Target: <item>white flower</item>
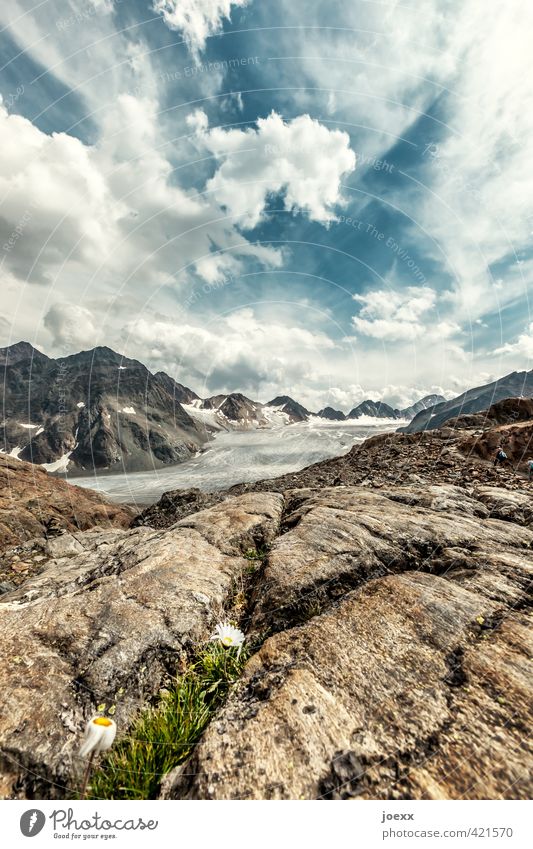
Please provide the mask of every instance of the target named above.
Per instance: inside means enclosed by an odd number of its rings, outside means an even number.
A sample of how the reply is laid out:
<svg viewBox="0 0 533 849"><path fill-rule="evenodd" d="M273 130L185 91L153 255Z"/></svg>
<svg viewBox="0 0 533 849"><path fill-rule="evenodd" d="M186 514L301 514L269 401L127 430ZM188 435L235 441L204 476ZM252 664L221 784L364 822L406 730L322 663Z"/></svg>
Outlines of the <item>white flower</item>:
<svg viewBox="0 0 533 849"><path fill-rule="evenodd" d="M218 623L212 636L211 637L211 641L217 641L221 643L224 648L229 648L238 647L238 652L237 656L239 656L245 639L245 636L242 631L234 627L227 621L220 623Z"/></svg>
<svg viewBox="0 0 533 849"><path fill-rule="evenodd" d="M110 748L115 738L117 728L115 722L110 718L98 715L91 718L86 726L83 742L80 751L80 756L85 757L91 753L98 754Z"/></svg>

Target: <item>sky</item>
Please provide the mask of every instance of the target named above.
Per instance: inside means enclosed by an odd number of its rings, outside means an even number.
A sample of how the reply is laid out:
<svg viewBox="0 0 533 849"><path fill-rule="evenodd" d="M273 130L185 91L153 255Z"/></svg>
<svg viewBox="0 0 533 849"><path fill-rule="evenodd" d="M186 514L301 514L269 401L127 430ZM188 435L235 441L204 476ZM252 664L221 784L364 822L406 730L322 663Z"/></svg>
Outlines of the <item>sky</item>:
<svg viewBox="0 0 533 849"><path fill-rule="evenodd" d="M203 396L236 390L263 402L282 392L315 409L330 405L346 411L367 397L403 407L430 391L452 396L512 371L532 368L533 352L533 90L530 67L533 4L527 0L415 0L404 3L385 0L111 0L14 0L0 5L0 346L24 339L54 357L103 344L167 373Z"/></svg>

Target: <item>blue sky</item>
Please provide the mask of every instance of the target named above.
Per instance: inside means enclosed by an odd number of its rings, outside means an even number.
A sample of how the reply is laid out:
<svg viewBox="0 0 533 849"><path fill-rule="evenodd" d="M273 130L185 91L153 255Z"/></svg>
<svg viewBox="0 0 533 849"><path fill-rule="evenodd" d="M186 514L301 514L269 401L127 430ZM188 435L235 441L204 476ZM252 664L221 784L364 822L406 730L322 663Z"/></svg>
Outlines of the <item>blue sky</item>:
<svg viewBox="0 0 533 849"><path fill-rule="evenodd" d="M480 0L414 2L231 0L85 0L81 2L6 3L0 12L0 129L3 155L0 167L0 258L3 290L0 345L25 338L53 356L105 343L177 378L203 394L239 390L261 401L285 391L315 409L328 403L346 410L369 395L401 406L430 390L452 394L510 371L532 367L533 326L529 302L533 269L533 92L529 79L529 43L533 11L527 0L488 6Z"/></svg>

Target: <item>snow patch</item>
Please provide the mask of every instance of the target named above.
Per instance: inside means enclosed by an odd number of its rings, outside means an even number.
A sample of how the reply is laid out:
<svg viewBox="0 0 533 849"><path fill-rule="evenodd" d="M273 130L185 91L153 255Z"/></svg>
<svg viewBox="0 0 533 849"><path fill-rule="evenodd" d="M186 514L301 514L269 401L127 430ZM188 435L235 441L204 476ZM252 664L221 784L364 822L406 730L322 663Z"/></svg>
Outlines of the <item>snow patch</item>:
<svg viewBox="0 0 533 849"><path fill-rule="evenodd" d="M223 430L222 425L220 420L221 416L216 409L201 409L196 406L196 402L189 404L182 404L182 406L189 415L195 420L205 425L209 425L216 429Z"/></svg>
<svg viewBox="0 0 533 849"><path fill-rule="evenodd" d="M357 418L347 418L346 422L353 422L365 426L392 425L396 427L409 423L410 419L404 419L386 418L374 417L366 415L363 415Z"/></svg>
<svg viewBox="0 0 533 849"><path fill-rule="evenodd" d="M24 447L19 446L15 446L10 452L3 451L5 450L0 449L0 453L11 457L15 459L20 460L19 455L22 451Z"/></svg>
<svg viewBox="0 0 533 849"><path fill-rule="evenodd" d="M26 424L18 422L18 426L22 427L22 428L30 430L39 428L39 425L30 424Z"/></svg>
<svg viewBox="0 0 533 849"><path fill-rule="evenodd" d="M128 407L124 407L122 408L122 412L130 415L136 415L136 412L134 408L130 406Z"/></svg>
<svg viewBox="0 0 533 849"><path fill-rule="evenodd" d="M81 409L85 407L85 403L81 401L76 404L76 406Z"/></svg>
<svg viewBox="0 0 533 849"><path fill-rule="evenodd" d="M66 472L70 461L70 457L73 451L71 450L59 458L55 461L48 463L44 463L40 466L48 472Z"/></svg>

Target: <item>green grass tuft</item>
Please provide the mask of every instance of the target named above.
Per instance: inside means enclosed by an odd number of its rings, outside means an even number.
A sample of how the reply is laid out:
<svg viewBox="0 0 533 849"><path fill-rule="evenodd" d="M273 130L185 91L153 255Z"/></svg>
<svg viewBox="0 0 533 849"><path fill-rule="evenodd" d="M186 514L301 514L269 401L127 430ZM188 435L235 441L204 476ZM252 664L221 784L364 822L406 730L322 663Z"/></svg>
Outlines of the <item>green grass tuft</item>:
<svg viewBox="0 0 533 849"><path fill-rule="evenodd" d="M231 686L239 676L248 655L244 647L239 658L235 649L226 650L217 642L201 650L195 662L176 679L172 687L164 692L158 705L142 713L135 722L127 736L118 741L104 757L92 776L87 799L149 799L157 796L162 777L188 757L214 713L224 701Z"/></svg>

